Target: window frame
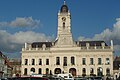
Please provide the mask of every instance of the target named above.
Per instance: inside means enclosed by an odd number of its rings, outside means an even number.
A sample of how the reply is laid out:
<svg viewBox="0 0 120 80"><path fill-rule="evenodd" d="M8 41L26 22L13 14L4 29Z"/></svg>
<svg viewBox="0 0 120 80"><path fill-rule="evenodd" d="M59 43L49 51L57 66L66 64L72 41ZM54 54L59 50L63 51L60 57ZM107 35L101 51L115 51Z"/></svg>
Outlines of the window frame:
<svg viewBox="0 0 120 80"><path fill-rule="evenodd" d="M56 57L56 65L60 65L60 57Z"/></svg>
<svg viewBox="0 0 120 80"><path fill-rule="evenodd" d="M74 65L75 65L75 57L73 55L71 58L71 64Z"/></svg>
<svg viewBox="0 0 120 80"><path fill-rule="evenodd" d="M28 65L28 59L25 59L25 63L23 64Z"/></svg>
<svg viewBox="0 0 120 80"><path fill-rule="evenodd" d="M94 63L94 58L90 58L90 65L93 65Z"/></svg>
<svg viewBox="0 0 120 80"><path fill-rule="evenodd" d="M46 65L49 65L49 59L46 59Z"/></svg>
<svg viewBox="0 0 120 80"><path fill-rule="evenodd" d="M32 65L35 65L35 59L32 59Z"/></svg>
<svg viewBox="0 0 120 80"><path fill-rule="evenodd" d="M98 65L102 65L102 58L98 58Z"/></svg>
<svg viewBox="0 0 120 80"><path fill-rule="evenodd" d="M86 58L82 58L82 65L86 65Z"/></svg>

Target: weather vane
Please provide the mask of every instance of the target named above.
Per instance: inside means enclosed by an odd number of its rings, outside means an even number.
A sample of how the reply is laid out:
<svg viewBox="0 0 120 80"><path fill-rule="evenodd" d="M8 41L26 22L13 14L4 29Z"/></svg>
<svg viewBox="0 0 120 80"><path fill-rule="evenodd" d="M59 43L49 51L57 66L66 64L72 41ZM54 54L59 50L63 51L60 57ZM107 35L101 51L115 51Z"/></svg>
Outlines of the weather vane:
<svg viewBox="0 0 120 80"><path fill-rule="evenodd" d="M66 4L66 0L64 0L64 6Z"/></svg>

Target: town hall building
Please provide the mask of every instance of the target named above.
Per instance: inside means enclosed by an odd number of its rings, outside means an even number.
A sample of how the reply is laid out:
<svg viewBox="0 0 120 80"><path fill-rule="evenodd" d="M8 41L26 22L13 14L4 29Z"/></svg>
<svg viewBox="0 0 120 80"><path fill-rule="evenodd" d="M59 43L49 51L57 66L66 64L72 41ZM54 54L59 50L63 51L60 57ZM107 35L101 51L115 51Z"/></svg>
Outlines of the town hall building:
<svg viewBox="0 0 120 80"><path fill-rule="evenodd" d="M107 75L113 75L113 43L111 39L110 45L107 44L103 41L83 41L85 40L79 41L74 41L71 30L71 14L69 11L68 7L64 0L64 4L61 7L60 11L58 13L58 24L57 35L56 40L55 40L52 42L41 42L25 43L24 47L22 48L22 52L21 59L22 57L21 70L21 75L41 74L48 74L53 73L51 74L68 73L72 73L73 76L87 76L94 75L98 76Z"/></svg>

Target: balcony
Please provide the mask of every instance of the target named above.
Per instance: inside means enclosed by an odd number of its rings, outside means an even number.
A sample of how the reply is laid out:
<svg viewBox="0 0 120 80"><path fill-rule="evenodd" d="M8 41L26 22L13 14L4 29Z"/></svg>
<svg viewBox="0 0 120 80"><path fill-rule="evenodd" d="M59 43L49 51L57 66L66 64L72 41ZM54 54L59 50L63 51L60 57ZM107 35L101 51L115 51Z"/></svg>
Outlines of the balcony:
<svg viewBox="0 0 120 80"><path fill-rule="evenodd" d="M40 48L25 48L27 49L23 48L22 47L22 51L39 51L50 50L50 48L44 48L46 49Z"/></svg>
<svg viewBox="0 0 120 80"><path fill-rule="evenodd" d="M104 46L106 47L98 46L90 46L88 47L80 47L81 50L107 50L112 49L111 46Z"/></svg>

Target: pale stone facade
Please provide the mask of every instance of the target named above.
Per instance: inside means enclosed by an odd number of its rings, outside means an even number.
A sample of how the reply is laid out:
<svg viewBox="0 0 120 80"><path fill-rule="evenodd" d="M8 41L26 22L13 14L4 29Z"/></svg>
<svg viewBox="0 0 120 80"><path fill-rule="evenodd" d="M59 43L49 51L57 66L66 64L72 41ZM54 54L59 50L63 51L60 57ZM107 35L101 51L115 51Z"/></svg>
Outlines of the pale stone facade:
<svg viewBox="0 0 120 80"><path fill-rule="evenodd" d="M53 42L43 42L25 43L25 45L23 49L22 47L22 52L21 59L22 57L21 71L21 75L31 75L31 73L40 74L48 74L51 72L53 73L51 74L66 73L71 73L75 76L78 75L82 76L83 75L113 75L113 43L111 40L111 44L110 46L108 45L103 41L73 41L72 37L71 28L71 17L70 13L66 4L64 3L61 8L60 12L58 14L58 31L56 40Z"/></svg>

